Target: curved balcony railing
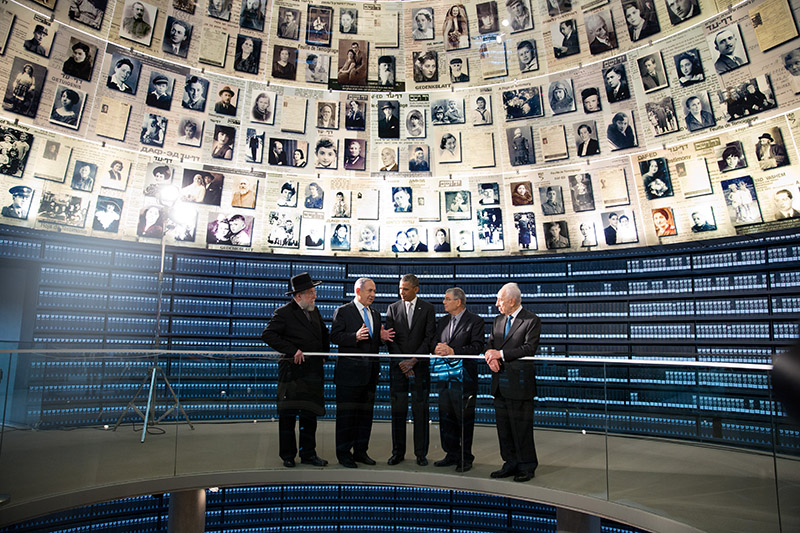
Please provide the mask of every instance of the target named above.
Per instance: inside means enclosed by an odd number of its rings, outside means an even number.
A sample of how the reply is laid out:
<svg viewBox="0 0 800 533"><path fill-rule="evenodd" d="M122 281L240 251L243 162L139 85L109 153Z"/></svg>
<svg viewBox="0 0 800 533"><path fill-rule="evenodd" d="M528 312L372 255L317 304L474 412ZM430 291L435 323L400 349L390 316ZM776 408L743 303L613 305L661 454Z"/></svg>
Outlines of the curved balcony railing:
<svg viewBox="0 0 800 533"><path fill-rule="evenodd" d="M413 461L413 424L407 423L406 461L393 467L386 462L392 453L388 355L381 354L381 371L376 393L369 453L379 464L351 469L337 465L335 444L336 406L333 373L336 353L325 364L325 414L317 429L317 454L331 462L325 469L298 463L296 468L285 468L278 454L277 361L275 354L153 351L45 351L1 350L3 424L0 445L0 491L11 497L0 513L0 526L69 507L135 495L205 487L285 483L348 483L432 486L504 495L586 512L655 531L800 531L800 429L783 412L771 393L770 365L679 360L632 359L536 357L538 391L534 419L539 466L534 479L524 484L488 476L501 465L490 390L490 369L480 360L472 470L461 473L431 464L442 457L438 409L439 383L434 377L430 393L430 444L427 467Z"/></svg>

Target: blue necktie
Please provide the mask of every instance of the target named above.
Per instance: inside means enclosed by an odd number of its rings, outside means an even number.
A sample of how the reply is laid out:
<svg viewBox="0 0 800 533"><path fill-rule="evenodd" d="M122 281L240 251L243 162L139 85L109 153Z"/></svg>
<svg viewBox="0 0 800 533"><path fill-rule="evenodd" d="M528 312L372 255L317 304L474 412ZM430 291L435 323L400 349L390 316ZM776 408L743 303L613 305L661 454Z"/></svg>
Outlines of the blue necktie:
<svg viewBox="0 0 800 533"><path fill-rule="evenodd" d="M367 327L368 327L370 336L371 338L373 335L371 323L369 319L368 310L365 306L364 308L362 308L364 318L364 322Z"/></svg>
<svg viewBox="0 0 800 533"><path fill-rule="evenodd" d="M508 315L507 318L506 325L505 323L504 338L506 338L507 337L511 326L512 319L512 315Z"/></svg>

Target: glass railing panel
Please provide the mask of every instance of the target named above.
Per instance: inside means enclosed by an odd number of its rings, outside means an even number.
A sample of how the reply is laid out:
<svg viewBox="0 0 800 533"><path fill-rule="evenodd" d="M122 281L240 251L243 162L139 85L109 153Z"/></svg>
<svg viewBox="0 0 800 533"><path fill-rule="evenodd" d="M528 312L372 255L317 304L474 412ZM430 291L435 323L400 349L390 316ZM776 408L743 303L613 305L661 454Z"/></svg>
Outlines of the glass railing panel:
<svg viewBox="0 0 800 533"><path fill-rule="evenodd" d="M612 420L608 440L608 480L610 501L641 508L663 516L680 516L683 522L703 530L779 532L775 477L773 416L775 408L770 389L767 365L679 363L628 363L624 366L615 365L622 380L608 382L608 417Z"/></svg>

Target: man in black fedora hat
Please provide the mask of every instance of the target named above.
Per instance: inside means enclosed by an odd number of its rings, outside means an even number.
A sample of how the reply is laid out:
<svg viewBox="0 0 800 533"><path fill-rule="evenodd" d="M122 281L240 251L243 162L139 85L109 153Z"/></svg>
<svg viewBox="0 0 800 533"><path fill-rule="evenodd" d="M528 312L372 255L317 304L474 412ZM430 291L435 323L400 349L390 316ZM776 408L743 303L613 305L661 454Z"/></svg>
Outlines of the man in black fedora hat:
<svg viewBox="0 0 800 533"><path fill-rule="evenodd" d="M235 95L234 91L229 86L225 86L218 93L220 99L215 105L215 112L224 115L235 116L238 108L231 102Z"/></svg>
<svg viewBox="0 0 800 533"><path fill-rule="evenodd" d="M285 467L295 467L295 456L298 452L295 436L295 420L300 417L299 455L302 463L322 467L328 465L327 461L317 456L315 435L317 424L317 416L325 415L324 400L324 373L322 356L306 356L304 352L330 352L329 334L319 311L315 306L316 292L315 287L323 282L313 280L307 272L291 277L290 289L286 294L292 296L292 300L276 310L262 334L262 339L280 354L278 384L279 438L279 453Z"/></svg>

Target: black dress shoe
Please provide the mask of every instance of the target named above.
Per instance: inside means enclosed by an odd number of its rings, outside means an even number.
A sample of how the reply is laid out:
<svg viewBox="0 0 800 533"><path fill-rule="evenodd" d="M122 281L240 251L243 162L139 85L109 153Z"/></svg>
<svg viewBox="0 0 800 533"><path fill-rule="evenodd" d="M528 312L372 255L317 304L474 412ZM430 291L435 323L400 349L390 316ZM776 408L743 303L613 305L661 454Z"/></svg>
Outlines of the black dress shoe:
<svg viewBox="0 0 800 533"><path fill-rule="evenodd" d="M416 463L420 466L426 466L428 465L428 461L426 457L424 456L417 456L416 461Z"/></svg>
<svg viewBox="0 0 800 533"><path fill-rule="evenodd" d="M294 459L284 459L283 462L284 467L289 467L287 468L295 467L295 463Z"/></svg>
<svg viewBox="0 0 800 533"><path fill-rule="evenodd" d="M516 474L516 468L508 466L509 465L504 465L501 469L492 472L490 475L491 478L503 478L510 477Z"/></svg>
<svg viewBox="0 0 800 533"><path fill-rule="evenodd" d="M445 467L454 465L458 464L458 463L457 459L449 457L446 456L446 457L441 460L437 461L434 462L434 466L439 467Z"/></svg>
<svg viewBox="0 0 800 533"><path fill-rule="evenodd" d="M455 471L458 472L463 473L468 471L472 469L472 463L461 463L456 467Z"/></svg>
<svg viewBox="0 0 800 533"><path fill-rule="evenodd" d="M388 465L393 466L398 464L404 460L404 456L402 455L393 454L388 461L387 460Z"/></svg>
<svg viewBox="0 0 800 533"><path fill-rule="evenodd" d="M376 465L376 462L365 453L361 454L358 454L353 457L354 461L357 462L372 466L372 465Z"/></svg>
<svg viewBox="0 0 800 533"><path fill-rule="evenodd" d="M358 465L356 463L353 459L354 458L340 458L339 461L340 465L347 468L357 468Z"/></svg>
<svg viewBox="0 0 800 533"><path fill-rule="evenodd" d="M514 481L517 482L526 482L534 478L536 474L532 471L529 472L521 472L515 475L514 477Z"/></svg>
<svg viewBox="0 0 800 533"><path fill-rule="evenodd" d="M328 465L328 461L321 458L315 455L307 458L300 459L302 464L307 464L318 467L323 467Z"/></svg>

